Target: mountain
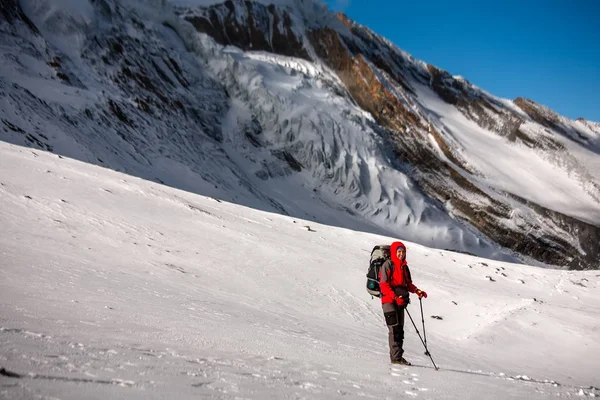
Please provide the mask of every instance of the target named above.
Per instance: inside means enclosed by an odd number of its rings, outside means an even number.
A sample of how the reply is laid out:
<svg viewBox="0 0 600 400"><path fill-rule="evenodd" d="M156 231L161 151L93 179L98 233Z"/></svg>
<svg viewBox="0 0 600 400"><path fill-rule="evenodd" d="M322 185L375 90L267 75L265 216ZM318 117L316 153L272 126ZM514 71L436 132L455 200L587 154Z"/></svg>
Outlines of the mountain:
<svg viewBox="0 0 600 400"><path fill-rule="evenodd" d="M315 0L250 1L175 0L87 1L65 0L0 0L1 101L2 141L42 149L196 193L260 209L347 228L394 236L439 248L471 253L490 258L580 269L597 269L600 262L600 128L596 122L568 119L528 99L502 100L447 72L410 56L382 37Z"/></svg>

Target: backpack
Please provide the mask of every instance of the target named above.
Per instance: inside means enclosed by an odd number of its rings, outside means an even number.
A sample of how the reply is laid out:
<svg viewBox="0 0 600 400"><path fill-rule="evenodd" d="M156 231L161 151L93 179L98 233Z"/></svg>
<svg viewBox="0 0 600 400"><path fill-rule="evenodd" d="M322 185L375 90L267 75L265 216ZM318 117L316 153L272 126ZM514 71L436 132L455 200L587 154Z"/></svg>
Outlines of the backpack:
<svg viewBox="0 0 600 400"><path fill-rule="evenodd" d="M383 263L391 258L390 253L390 245L376 245L371 252L369 267L368 271L366 275L367 279L366 285L366 289L368 293L375 297L381 297L381 294L379 281L380 271Z"/></svg>

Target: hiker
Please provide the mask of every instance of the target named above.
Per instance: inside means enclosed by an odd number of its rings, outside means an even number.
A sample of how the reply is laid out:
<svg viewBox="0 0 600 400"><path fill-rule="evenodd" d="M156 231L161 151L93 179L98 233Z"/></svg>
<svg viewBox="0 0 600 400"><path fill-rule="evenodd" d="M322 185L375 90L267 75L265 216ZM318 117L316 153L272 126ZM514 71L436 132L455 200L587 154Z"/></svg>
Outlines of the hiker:
<svg viewBox="0 0 600 400"><path fill-rule="evenodd" d="M385 261L381 267L379 280L380 280L381 299L383 311L388 330L391 364L411 365L403 356L404 322L404 310L409 302L409 293L416 293L419 298L427 298L427 293L417 288L412 282L409 268L406 259L406 248L402 242L393 242L390 247L390 259Z"/></svg>

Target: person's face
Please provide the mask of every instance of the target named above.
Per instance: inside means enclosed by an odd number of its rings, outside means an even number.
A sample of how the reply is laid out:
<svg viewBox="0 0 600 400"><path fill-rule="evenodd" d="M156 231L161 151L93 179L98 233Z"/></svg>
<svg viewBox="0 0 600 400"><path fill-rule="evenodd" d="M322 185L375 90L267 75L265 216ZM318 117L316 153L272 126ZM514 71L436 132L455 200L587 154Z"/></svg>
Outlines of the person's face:
<svg viewBox="0 0 600 400"><path fill-rule="evenodd" d="M401 247L400 246L397 250L397 257L402 260L403 259L405 258L406 250L405 248Z"/></svg>

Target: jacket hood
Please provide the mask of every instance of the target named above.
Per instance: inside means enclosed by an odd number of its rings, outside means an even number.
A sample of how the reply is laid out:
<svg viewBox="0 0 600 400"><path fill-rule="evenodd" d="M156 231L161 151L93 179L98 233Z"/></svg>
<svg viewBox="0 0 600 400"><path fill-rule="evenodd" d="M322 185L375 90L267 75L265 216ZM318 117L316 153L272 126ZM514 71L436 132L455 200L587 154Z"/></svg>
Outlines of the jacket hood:
<svg viewBox="0 0 600 400"><path fill-rule="evenodd" d="M396 255L398 247L402 247L406 249L406 247L402 242L398 241L395 242L393 242L390 246L390 256L395 265L400 265L405 262L406 255L405 253L405 258L401 261Z"/></svg>

